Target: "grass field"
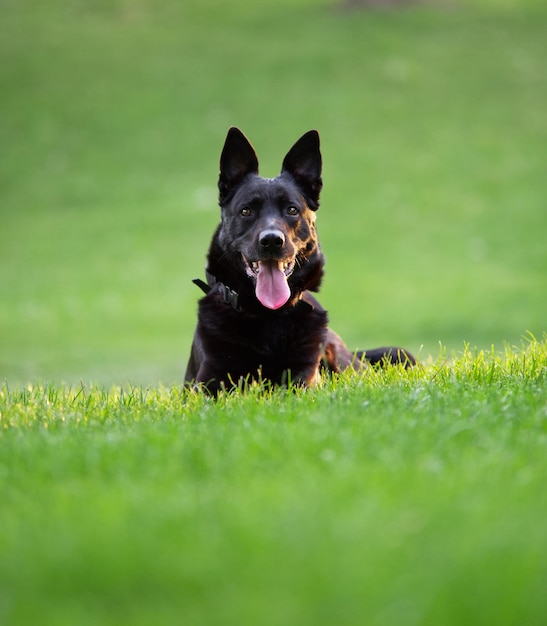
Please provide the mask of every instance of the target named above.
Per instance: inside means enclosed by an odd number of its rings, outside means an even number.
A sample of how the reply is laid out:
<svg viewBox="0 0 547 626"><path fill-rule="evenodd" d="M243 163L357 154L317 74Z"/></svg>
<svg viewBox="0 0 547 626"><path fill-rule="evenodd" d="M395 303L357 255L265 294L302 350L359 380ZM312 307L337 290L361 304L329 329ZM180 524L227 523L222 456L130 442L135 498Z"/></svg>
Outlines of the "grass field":
<svg viewBox="0 0 547 626"><path fill-rule="evenodd" d="M219 155L228 126L239 125L257 146L264 175L275 175L288 148L307 128L318 128L322 136L325 184L318 228L329 265L321 295L336 330L356 349L394 342L437 357L439 341L450 350L463 350L464 341L482 348L518 343L529 330L539 338L546 329L547 276L547 176L547 82L545 74L547 12L542 2L455 2L451 8L418 7L400 11L342 11L327 2L304 0L248 3L116 1L34 3L4 0L1 4L0 123L0 378L22 383L36 379L146 385L181 381L200 293L190 280L203 274L205 251L217 221L216 188Z"/></svg>
<svg viewBox="0 0 547 626"><path fill-rule="evenodd" d="M155 624L301 626L544 625L547 612L546 454L547 382L547 176L547 6L540 0L438 0L400 10L344 10L325 0L228 1L72 0L0 0L0 625L145 626ZM325 171L319 230L328 265L321 297L334 327L353 348L398 343L420 354L423 368L341 376L304 393L255 389L212 400L181 388L199 294L190 279L202 275L207 244L218 219L215 190L220 150L229 125L239 125L256 145L264 175L275 175L290 144L310 127L321 132Z"/></svg>
<svg viewBox="0 0 547 626"><path fill-rule="evenodd" d="M81 625L217 624L310 625L539 625L545 623L547 574L546 493L547 342L531 342L525 349L501 354L467 352L454 363L438 362L409 373L393 370L339 378L307 392L260 392L222 397L217 403L181 388L129 389L50 385L0 391L1 439L0 618L3 624Z"/></svg>

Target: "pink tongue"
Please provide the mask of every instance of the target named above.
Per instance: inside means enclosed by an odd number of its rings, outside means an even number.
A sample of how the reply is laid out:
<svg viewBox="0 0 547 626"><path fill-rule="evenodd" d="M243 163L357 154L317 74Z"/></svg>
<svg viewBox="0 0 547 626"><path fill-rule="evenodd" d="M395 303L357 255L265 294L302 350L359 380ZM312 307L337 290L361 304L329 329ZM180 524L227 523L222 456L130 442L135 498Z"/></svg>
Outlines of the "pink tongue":
<svg viewBox="0 0 547 626"><path fill-rule="evenodd" d="M259 262L259 271L256 283L256 296L263 306L272 309L277 309L284 305L290 298L290 289L285 275L282 269L281 262L272 261L266 262Z"/></svg>

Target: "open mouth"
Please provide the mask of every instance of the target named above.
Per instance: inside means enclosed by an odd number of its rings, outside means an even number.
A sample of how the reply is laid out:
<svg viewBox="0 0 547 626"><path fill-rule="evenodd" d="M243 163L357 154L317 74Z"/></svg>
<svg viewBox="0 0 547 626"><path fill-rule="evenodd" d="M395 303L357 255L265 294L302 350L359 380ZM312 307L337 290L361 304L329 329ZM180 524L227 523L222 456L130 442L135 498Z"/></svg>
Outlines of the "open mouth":
<svg viewBox="0 0 547 626"><path fill-rule="evenodd" d="M273 260L265 261L250 261L243 255L242 255L245 265L247 275L251 278L256 279L260 272L261 266L267 265L268 266L277 266L277 270L282 272L288 279L293 272L295 267L296 259L289 261L277 261Z"/></svg>
<svg viewBox="0 0 547 626"><path fill-rule="evenodd" d="M255 288L255 295L262 305L270 309L277 309L283 306L289 299L291 294L288 279L294 270L296 258L290 261L271 260L263 261L250 261L242 254L247 275L251 278L256 281Z"/></svg>

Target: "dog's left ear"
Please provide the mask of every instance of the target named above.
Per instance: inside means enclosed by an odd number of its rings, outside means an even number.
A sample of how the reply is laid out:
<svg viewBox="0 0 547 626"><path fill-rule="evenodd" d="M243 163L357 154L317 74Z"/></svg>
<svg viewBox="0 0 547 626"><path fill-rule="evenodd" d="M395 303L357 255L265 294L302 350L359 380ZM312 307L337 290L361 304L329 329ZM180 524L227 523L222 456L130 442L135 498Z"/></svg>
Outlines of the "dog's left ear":
<svg viewBox="0 0 547 626"><path fill-rule="evenodd" d="M311 130L306 133L295 143L286 156L283 162L281 173L288 172L295 180L304 193L309 205L312 210L317 210L319 206L319 197L322 186L322 180L321 176L322 166L322 159L320 149L319 133L315 130Z"/></svg>

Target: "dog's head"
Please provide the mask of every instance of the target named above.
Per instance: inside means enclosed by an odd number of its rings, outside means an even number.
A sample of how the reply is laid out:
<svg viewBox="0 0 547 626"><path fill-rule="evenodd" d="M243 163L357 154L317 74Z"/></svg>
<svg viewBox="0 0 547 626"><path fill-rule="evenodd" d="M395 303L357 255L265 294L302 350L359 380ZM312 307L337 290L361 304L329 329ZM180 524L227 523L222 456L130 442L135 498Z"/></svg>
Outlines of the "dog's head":
<svg viewBox="0 0 547 626"><path fill-rule="evenodd" d="M322 185L321 174L322 164L318 131L312 130L303 135L290 150L284 159L280 175L271 179L260 177L258 173L258 160L254 149L243 133L237 128L230 128L221 154L219 184L219 197L222 214L222 220L215 237L225 260L239 268L246 281L250 283L259 302L268 309L278 309L307 289L317 290L322 274L323 258L320 251L315 226L315 220Z"/></svg>

